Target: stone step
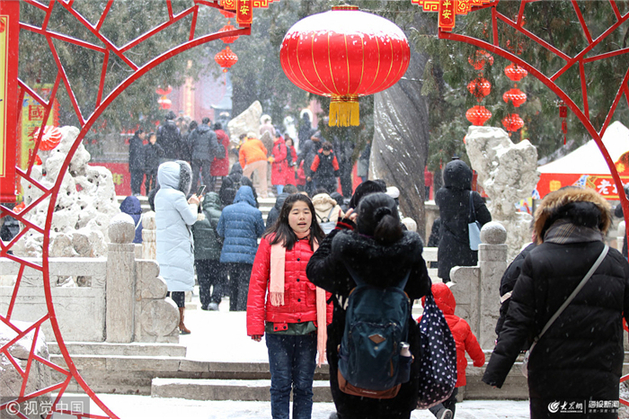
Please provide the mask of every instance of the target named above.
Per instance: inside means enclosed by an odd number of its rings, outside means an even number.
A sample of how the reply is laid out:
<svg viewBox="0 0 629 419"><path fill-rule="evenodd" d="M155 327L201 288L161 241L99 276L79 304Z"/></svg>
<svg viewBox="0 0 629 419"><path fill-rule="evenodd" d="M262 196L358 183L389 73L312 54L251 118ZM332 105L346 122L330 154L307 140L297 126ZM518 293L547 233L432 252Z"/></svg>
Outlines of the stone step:
<svg viewBox="0 0 629 419"><path fill-rule="evenodd" d="M174 379L156 378L152 380L151 391L151 397L180 398L194 400L226 400L249 401L270 401L270 380L227 380L205 379ZM315 380L313 384L313 402L333 402L328 380Z"/></svg>
<svg viewBox="0 0 629 419"><path fill-rule="evenodd" d="M98 356L136 356L151 357L155 356L172 357L185 357L187 352L186 346L177 344L159 343L118 343L96 342L65 342L65 346L71 356L79 355ZM49 342L48 345L50 355L60 355L61 353L57 342Z"/></svg>

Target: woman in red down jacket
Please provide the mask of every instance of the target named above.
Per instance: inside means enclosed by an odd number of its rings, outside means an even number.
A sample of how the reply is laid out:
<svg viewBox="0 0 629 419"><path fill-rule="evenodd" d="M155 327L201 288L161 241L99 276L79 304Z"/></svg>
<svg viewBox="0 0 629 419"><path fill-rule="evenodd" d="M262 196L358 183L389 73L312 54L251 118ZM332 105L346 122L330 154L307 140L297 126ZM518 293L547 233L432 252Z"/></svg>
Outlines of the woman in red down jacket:
<svg viewBox="0 0 629 419"><path fill-rule="evenodd" d="M456 301L449 287L444 283L434 283L431 288L436 304L443 313L445 318L452 333L456 344L457 358L457 380L456 387L451 397L439 405L430 408L430 411L439 419L449 419L454 417L456 400L457 388L466 385L466 376L467 360L465 354L466 350L472 359L474 367L482 367L485 362L485 355L481 348L468 323L463 319L455 315Z"/></svg>
<svg viewBox="0 0 629 419"><path fill-rule="evenodd" d="M291 387L293 391L293 418L310 419L312 410L313 382L317 352L319 366L324 362L327 337L327 324L331 324L333 305L325 303L332 296L310 282L306 275L306 267L312 255L325 236L317 222L313 222L314 207L310 199L303 194L292 194L286 198L277 221L262 239L256 255L250 280L247 307L247 334L258 342L266 334L271 376L271 409L273 418L288 418Z"/></svg>
<svg viewBox="0 0 629 419"><path fill-rule="evenodd" d="M285 144L287 148L287 152L288 170L286 174L285 185L296 185L296 175L297 165L296 167L297 157L298 157L294 146L294 142L292 138L286 132L284 138Z"/></svg>
<svg viewBox="0 0 629 419"><path fill-rule="evenodd" d="M279 133L276 133L276 137L275 137L271 155L268 160L271 164L271 184L276 187L278 197L283 192L283 188L286 183L286 174L289 170L287 159L287 155L288 151L283 138Z"/></svg>
<svg viewBox="0 0 629 419"><path fill-rule="evenodd" d="M213 126L213 130L215 131L217 137L218 143L223 146L224 154L223 156L216 156L213 161L211 165L210 174L213 177L221 177L228 176L229 172L229 150L230 142L229 137L222 128L222 124L220 122L216 122Z"/></svg>

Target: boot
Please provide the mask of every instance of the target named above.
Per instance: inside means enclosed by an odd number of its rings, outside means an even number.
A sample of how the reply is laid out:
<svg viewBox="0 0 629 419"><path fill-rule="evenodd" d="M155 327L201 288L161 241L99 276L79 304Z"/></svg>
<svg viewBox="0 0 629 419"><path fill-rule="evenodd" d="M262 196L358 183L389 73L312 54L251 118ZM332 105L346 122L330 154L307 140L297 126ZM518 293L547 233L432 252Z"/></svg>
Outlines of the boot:
<svg viewBox="0 0 629 419"><path fill-rule="evenodd" d="M185 335L190 334L191 332L184 324L184 315L185 307L179 307L180 319L179 326L180 334Z"/></svg>

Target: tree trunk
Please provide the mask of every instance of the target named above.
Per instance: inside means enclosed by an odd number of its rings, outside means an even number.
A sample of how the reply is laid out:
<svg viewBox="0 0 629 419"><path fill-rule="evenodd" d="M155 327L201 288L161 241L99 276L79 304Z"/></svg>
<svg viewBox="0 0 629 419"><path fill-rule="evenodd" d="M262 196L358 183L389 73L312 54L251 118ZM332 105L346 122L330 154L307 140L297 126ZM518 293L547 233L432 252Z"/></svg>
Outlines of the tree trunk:
<svg viewBox="0 0 629 419"><path fill-rule="evenodd" d="M400 191L400 209L404 216L413 218L417 222L419 235L425 239L425 220L424 201L425 197L424 174L427 158L429 137L428 104L427 98L421 96L421 79L428 58L426 54L412 50L409 68L403 78L392 87L374 96L374 136L370 159L370 169L374 179L384 179L389 186L396 186Z"/></svg>

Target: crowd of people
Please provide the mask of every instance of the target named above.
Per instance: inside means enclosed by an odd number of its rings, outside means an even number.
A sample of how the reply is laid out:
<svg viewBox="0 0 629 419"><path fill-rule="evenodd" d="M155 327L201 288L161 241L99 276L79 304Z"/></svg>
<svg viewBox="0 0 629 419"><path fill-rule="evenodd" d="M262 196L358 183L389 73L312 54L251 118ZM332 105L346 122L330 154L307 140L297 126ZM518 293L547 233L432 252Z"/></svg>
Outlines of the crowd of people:
<svg viewBox="0 0 629 419"><path fill-rule="evenodd" d="M224 296L229 296L230 311L246 311L247 333L254 341L266 341L271 375L271 406L273 418L288 418L292 391L292 418L311 418L314 368L327 360L330 368L330 385L336 408L334 418L408 418L418 405L422 373L419 359L426 351L418 325L410 310L402 315L402 339L395 342L395 362L389 361L392 374L397 378L395 391L385 396L367 396L355 380L348 366L358 361L355 354L369 340L376 350L387 347L387 330L367 335L362 343L348 344L348 334L368 333L354 325L356 289L402 289L409 304L430 295L439 307L456 345L456 372L449 396L431 405L430 411L439 419L452 419L456 413L457 388L466 385L467 352L477 368L485 364L485 356L467 322L454 314L456 302L449 286L452 266L475 266L479 257L471 225L481 227L492 219L482 197L472 189L472 171L463 160L454 158L443 170L443 187L434 194L441 214L430 241L438 247L438 278L430 278L422 252L424 246L413 220L401 216L398 206L399 190L381 180L364 180L347 199L338 191L341 169L333 146L316 131L308 131L298 154L290 137L282 134L266 119L259 134L248 132L239 148L239 160L224 177L218 193L211 191L199 197L191 188L197 180L211 182L206 160L192 154L194 165L178 158L160 164L157 173L159 188L154 197L157 228L157 258L170 295L180 309L180 333L192 333L184 324L185 292L193 289L196 271L202 310L217 310ZM605 200L593 190L570 187L548 194L534 215L533 241L508 268L501 284L502 304L496 329L498 339L482 381L500 388L520 351L529 349L528 377L532 418L554 417L548 406L555 400L618 400L618 387L623 361L622 320L629 318L629 264L621 253L603 244L611 222L611 212ZM268 196L266 177L268 163L277 199L264 224L257 198ZM209 128L202 128L193 140L215 157L219 135L208 134ZM260 139L267 132L272 136L273 145L268 149ZM586 417L614 418L612 411ZM124 206L135 212L136 202L131 198ZM409 351L410 365L406 364L401 350ZM298 169L304 167L302 184Z"/></svg>

